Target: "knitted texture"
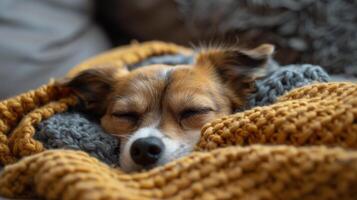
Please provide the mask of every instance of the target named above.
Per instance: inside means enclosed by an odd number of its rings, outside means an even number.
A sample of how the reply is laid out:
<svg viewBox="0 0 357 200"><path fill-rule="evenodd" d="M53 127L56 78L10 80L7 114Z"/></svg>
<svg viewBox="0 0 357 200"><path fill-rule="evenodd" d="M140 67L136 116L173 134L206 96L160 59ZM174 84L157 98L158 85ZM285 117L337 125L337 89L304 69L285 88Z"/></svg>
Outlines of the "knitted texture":
<svg viewBox="0 0 357 200"><path fill-rule="evenodd" d="M251 107L267 105L275 102L277 98L292 89L306 85L316 82L325 82L329 81L329 77L327 73L320 67L315 65L305 64L300 65L289 65L278 69L269 75L265 78L261 80L256 81L255 86L256 90L248 99L247 106L251 108Z"/></svg>
<svg viewBox="0 0 357 200"><path fill-rule="evenodd" d="M219 119L205 125L201 130L202 136L198 145L199 149L213 149L233 145L270 144L312 145L322 145L337 146L357 149L357 85L352 83L320 83L296 89L279 98L277 102L269 106L259 107Z"/></svg>
<svg viewBox="0 0 357 200"><path fill-rule="evenodd" d="M28 92L19 96L0 102L0 164L13 163L18 155L28 155L28 152L38 152L43 150L42 144L32 139L34 131L33 125L42 120L42 117L48 117L52 115L56 112L67 110L68 105L72 105L76 102L72 96L68 96L68 92L55 87L50 84L47 86L43 86L36 90Z"/></svg>
<svg viewBox="0 0 357 200"><path fill-rule="evenodd" d="M35 131L35 127L42 121L52 116L56 113L60 113L66 111L70 106L74 106L77 102L77 98L73 96L66 90L56 87L51 83L37 89L7 100L0 102L0 165L12 163L22 157L40 152L44 150L43 144L33 138ZM73 68L68 74L69 77L73 76L81 71L89 68L106 66L111 65L119 68L139 62L149 57L166 54L192 54L192 51L183 47L173 44L153 41L141 44L136 43L126 46L117 48L88 60Z"/></svg>
<svg viewBox="0 0 357 200"><path fill-rule="evenodd" d="M47 149L55 149L59 148L66 149L82 150L108 164L114 165L118 163L119 145L118 141L115 137L104 132L98 123L90 120L82 114L69 112L70 113L63 113L55 115L39 124L34 138L42 142Z"/></svg>
<svg viewBox="0 0 357 200"><path fill-rule="evenodd" d="M8 197L38 197L46 199L160 199L338 199L355 199L357 188L357 97L357 85L352 83L319 83L292 90L281 97L272 105L254 108L246 111L218 119L204 126L201 139L197 146L197 151L187 156L146 172L126 174L99 161L80 151L62 150L48 150L40 153L41 144L32 138L36 125L56 113L63 112L76 103L76 99L64 91L58 91L59 95L42 102L36 102L32 109L26 108L26 112L9 106L11 101L18 102L19 97L2 102L0 108L2 115L1 122L3 140L1 144L9 150L9 154L5 154L2 148L1 161L13 162L21 157L27 156L16 163L6 166L0 175L0 195ZM83 64L71 71L70 76L86 68L110 64L110 57L105 54L99 56L101 62L91 59L88 65ZM153 43L124 47L117 51L130 56L130 52L145 49ZM161 54L168 45L168 54L179 53L179 47L174 52L172 44L159 43ZM36 151L28 147L38 147ZM112 62L123 63L114 59ZM268 144L264 146L254 144Z"/></svg>
<svg viewBox="0 0 357 200"><path fill-rule="evenodd" d="M5 168L1 175L0 184L0 194L9 197L34 197L34 195L47 199L81 200L96 199L125 199L129 200L148 199L265 199L339 199L344 200L355 199L357 188L357 153L343 150L338 148L314 147L298 148L290 146L251 146L247 147L230 147L207 152L198 152L147 172L131 174L125 174L118 170L107 166L84 153L66 150L51 150L26 158L15 164Z"/></svg>

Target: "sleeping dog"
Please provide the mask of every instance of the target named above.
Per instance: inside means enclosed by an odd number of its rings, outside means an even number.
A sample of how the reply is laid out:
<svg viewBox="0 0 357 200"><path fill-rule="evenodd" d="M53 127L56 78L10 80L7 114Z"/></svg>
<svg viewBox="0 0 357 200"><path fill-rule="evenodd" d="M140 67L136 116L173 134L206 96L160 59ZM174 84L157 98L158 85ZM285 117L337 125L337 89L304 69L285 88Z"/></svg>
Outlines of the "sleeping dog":
<svg viewBox="0 0 357 200"><path fill-rule="evenodd" d="M232 113L244 105L244 101L254 88L254 80L258 77L265 75L267 63L274 51L274 45L264 44L252 49L228 48L209 48L201 51L197 54L194 64L172 66L160 64L145 66L130 71L125 68L118 68L109 66L86 70L74 77L61 82L60 84L73 90L83 102L87 111L100 116L101 125L106 132L120 138L121 145L119 162L122 169L126 171L134 171L151 168L168 162L191 152L200 138L200 129L205 123Z"/></svg>

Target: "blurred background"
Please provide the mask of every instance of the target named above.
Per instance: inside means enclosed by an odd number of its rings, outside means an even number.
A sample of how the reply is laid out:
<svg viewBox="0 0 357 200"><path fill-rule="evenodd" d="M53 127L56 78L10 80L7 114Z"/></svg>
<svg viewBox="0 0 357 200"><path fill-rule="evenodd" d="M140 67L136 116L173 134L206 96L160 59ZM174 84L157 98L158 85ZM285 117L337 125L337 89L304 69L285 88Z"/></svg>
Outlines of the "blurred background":
<svg viewBox="0 0 357 200"><path fill-rule="evenodd" d="M195 45L215 39L231 37L238 38L240 45L246 47L256 46L262 43L273 43L276 47L275 59L282 65L296 63L308 63L320 65L338 80L357 80L357 0L204 0L105 0L0 0L0 100L37 87L48 82L49 78L62 76L72 67L87 58L116 46L127 44L134 40L140 41L155 40L171 41L184 45Z"/></svg>

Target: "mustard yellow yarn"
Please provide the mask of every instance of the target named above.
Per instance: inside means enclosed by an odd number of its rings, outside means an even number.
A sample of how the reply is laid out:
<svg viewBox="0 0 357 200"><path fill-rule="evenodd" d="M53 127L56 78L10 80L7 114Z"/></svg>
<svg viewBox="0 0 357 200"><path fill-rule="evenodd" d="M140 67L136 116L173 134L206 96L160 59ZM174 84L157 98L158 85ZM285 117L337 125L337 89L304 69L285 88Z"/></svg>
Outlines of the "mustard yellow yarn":
<svg viewBox="0 0 357 200"><path fill-rule="evenodd" d="M270 106L254 108L245 112L239 113L219 119L205 125L202 129L202 136L198 146L200 150L235 145L266 144L289 144L297 146L304 145L319 145L338 146L348 148L357 148L357 85L352 83L320 83L296 89L283 96L274 104Z"/></svg>
<svg viewBox="0 0 357 200"><path fill-rule="evenodd" d="M283 96L273 105L256 108L222 118L205 125L202 130L202 136L196 151L185 157L146 172L127 174L118 169L112 168L80 151L60 150L44 150L42 144L32 138L36 125L43 120L76 104L77 100L69 91L49 85L0 103L0 164L8 164L0 174L0 196L13 197L38 197L46 199L80 200L97 199L212 199L325 199L357 199L357 85L352 83L322 83L296 89ZM72 76L84 69L112 65L119 67L138 62L152 55L179 53L189 53L191 50L171 44L159 42L148 42L119 48L84 62L69 72L68 76Z"/></svg>
<svg viewBox="0 0 357 200"><path fill-rule="evenodd" d="M61 89L57 88L52 85L47 85L35 90L31 91L10 99L0 102L0 164L7 164L12 163L16 161L16 157L14 155L12 150L9 145L9 136L12 131L17 127L24 126L26 122L20 122L23 118L28 119L35 114L26 115L30 112L34 113L36 109L45 105L52 101L58 100L62 98L67 99L68 92ZM29 126L23 130L27 131L29 127L34 128L29 124ZM15 135L26 135L19 131L20 133ZM23 148L28 148L27 144ZM54 103L52 104L56 105L59 103ZM38 145L34 148L39 148ZM29 122L27 124L32 121L26 120Z"/></svg>
<svg viewBox="0 0 357 200"><path fill-rule="evenodd" d="M143 173L125 174L117 169L113 169L82 152L65 150L51 150L28 157L15 164L6 167L0 178L0 194L9 197L33 197L37 196L47 199L79 200L100 199L112 200L117 199L139 200L160 199L201 199L205 200L216 199L307 199L333 199L350 200L355 199L357 187L357 153L337 148L315 147L273 146L258 146L240 147L236 146L218 149L208 152L197 152L161 167Z"/></svg>

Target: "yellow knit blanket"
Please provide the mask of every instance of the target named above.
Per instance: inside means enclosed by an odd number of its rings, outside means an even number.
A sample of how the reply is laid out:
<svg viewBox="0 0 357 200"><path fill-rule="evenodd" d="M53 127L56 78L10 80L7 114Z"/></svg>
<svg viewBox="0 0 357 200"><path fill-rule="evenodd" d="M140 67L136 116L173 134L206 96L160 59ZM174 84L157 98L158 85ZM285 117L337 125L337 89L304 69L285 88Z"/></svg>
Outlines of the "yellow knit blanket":
<svg viewBox="0 0 357 200"><path fill-rule="evenodd" d="M357 199L357 85L352 83L331 83L317 84L296 89L283 96L272 106L259 107L216 120L203 127L201 139L194 153L165 165L146 172L126 174L117 169L112 168L80 151L60 150L45 150L41 143L33 139L36 125L43 120L76 104L76 99L69 91L54 87L51 83L38 89L0 103L0 163L6 166L0 175L0 195L8 197L38 197L49 199L83 200L88 199L338 199ZM110 64L120 67L140 61L152 55L179 53L191 53L190 49L162 42L148 42L119 48L89 60L74 68L68 75L71 76L86 68L104 66Z"/></svg>

